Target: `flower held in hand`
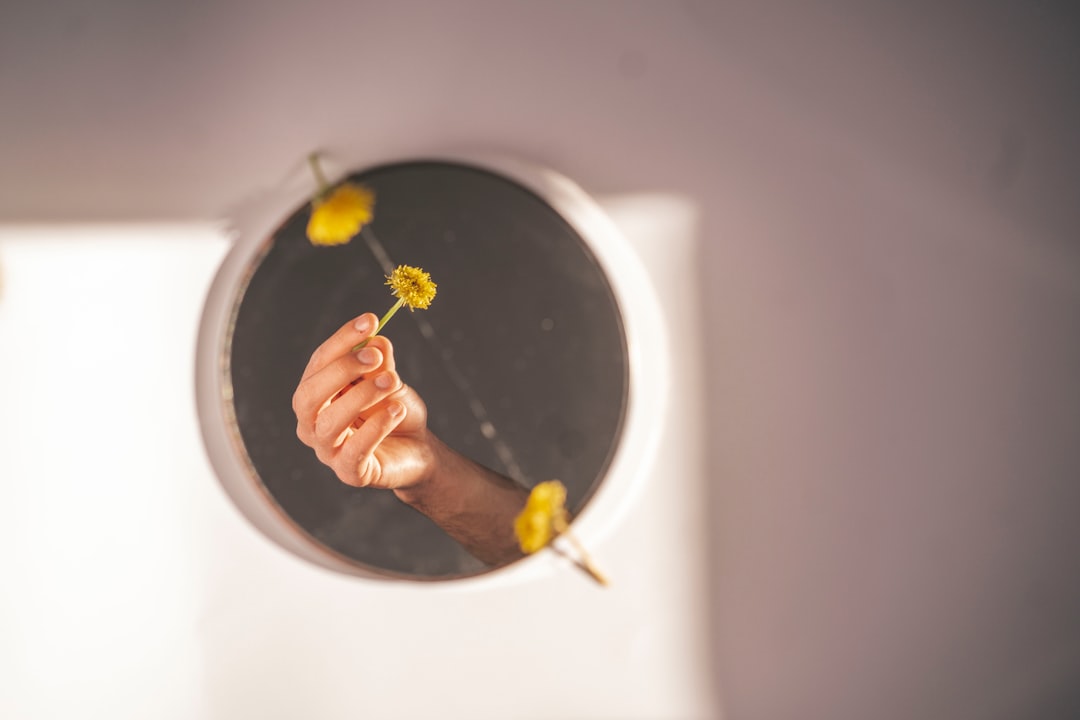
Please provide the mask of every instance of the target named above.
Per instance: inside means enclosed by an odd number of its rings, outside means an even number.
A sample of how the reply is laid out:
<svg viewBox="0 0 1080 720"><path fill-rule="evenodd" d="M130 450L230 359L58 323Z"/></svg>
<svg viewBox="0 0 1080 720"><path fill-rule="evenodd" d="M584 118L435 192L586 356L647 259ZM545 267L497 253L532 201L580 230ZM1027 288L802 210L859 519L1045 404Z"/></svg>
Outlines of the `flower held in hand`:
<svg viewBox="0 0 1080 720"><path fill-rule="evenodd" d="M399 299L399 304L404 304L412 310L417 308L426 310L430 305L436 294L437 285L431 279L430 274L420 268L404 265L400 265L387 278L386 284L392 288L392 294Z"/></svg>
<svg viewBox="0 0 1080 720"><path fill-rule="evenodd" d="M386 284L391 287L392 293L398 300L381 319L371 338L378 334L386 324L403 305L408 306L410 310L418 309L428 309L436 294L437 286L431 279L430 274L419 268L400 264L387 278ZM354 347L354 351L363 348L371 337Z"/></svg>

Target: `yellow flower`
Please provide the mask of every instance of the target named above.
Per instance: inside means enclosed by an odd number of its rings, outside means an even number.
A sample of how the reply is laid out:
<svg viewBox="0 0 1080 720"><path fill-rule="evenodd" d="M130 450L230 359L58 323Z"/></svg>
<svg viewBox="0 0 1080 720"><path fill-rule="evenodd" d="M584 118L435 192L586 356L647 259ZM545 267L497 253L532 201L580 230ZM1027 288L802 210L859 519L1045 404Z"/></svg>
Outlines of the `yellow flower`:
<svg viewBox="0 0 1080 720"><path fill-rule="evenodd" d="M312 201L312 210L307 229L308 238L313 245L330 246L348 243L373 218L374 194L369 188L345 182L325 196L321 196Z"/></svg>
<svg viewBox="0 0 1080 720"><path fill-rule="evenodd" d="M372 336L378 335L386 324L403 305L407 305L411 310L415 308L427 309L436 295L436 284L430 279L430 274L417 267L401 265L394 269L390 275L386 277L387 283L392 289L392 295L398 298L396 302L380 320ZM367 338L352 349L356 351L365 346L371 338Z"/></svg>
<svg viewBox="0 0 1080 720"><path fill-rule="evenodd" d="M562 483L556 480L551 480L539 484L533 488L528 497L525 507L515 520L514 530L522 551L527 554L535 553L549 544L554 537L565 530L568 524L568 515L565 507L566 497L566 490Z"/></svg>
<svg viewBox="0 0 1080 720"><path fill-rule="evenodd" d="M436 294L437 285L431 279L430 274L419 268L400 264L387 279L386 284L392 288L392 295L398 298L412 310L416 308L427 309L430 305Z"/></svg>

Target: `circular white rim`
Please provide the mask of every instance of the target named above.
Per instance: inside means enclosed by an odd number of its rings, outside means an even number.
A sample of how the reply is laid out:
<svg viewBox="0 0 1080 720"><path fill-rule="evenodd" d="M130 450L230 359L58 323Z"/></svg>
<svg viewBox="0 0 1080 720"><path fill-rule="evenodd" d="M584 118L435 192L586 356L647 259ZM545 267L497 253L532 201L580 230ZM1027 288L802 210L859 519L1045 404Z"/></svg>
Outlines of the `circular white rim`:
<svg viewBox="0 0 1080 720"><path fill-rule="evenodd" d="M399 162L429 161L458 163L499 174L529 189L550 204L580 235L606 275L622 317L628 353L629 373L628 400L620 436L603 479L573 524L575 534L586 546L599 550L618 527L650 475L663 428L669 385L669 357L661 310L650 279L634 249L599 204L574 182L554 171L510 158L478 155L442 154L412 158L390 158L368 163L368 167ZM266 536L291 553L327 569L363 578L409 582L425 588L470 589L546 576L565 566L554 553L540 553L487 573L444 580L395 575L390 572L373 572L320 544L295 525L265 491L249 463L230 413L230 387L226 375L229 333L238 294L246 284L275 227L305 201L310 190L297 188L279 193L250 214L244 227L237 227L234 244L221 265L208 292L199 329L196 359L196 400L204 444L220 483L242 514Z"/></svg>

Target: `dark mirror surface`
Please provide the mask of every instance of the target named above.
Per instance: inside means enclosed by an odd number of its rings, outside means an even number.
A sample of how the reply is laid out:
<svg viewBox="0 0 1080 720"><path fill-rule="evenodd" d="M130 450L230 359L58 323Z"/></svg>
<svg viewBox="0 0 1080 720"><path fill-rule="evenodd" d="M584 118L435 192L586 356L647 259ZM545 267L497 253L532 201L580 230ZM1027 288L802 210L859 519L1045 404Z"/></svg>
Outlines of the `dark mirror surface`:
<svg viewBox="0 0 1080 720"><path fill-rule="evenodd" d="M284 512L313 539L365 568L429 579L467 575L487 570L424 516L400 502L390 491L345 486L296 437L291 398L312 351L341 325L363 312L383 313L394 303L383 277L397 264L421 266L438 282L438 295L429 310L400 311L383 332L394 344L399 374L426 400L431 430L453 449L527 486L556 477L567 486L570 511L576 513L595 490L615 449L626 406L628 371L624 332L612 289L584 241L558 212L537 195L508 178L469 166L440 162L416 162L378 167L349 178L376 191L375 219L349 245L313 248L304 234L310 211L305 204L268 241L237 301L227 369L240 437L258 478Z"/></svg>

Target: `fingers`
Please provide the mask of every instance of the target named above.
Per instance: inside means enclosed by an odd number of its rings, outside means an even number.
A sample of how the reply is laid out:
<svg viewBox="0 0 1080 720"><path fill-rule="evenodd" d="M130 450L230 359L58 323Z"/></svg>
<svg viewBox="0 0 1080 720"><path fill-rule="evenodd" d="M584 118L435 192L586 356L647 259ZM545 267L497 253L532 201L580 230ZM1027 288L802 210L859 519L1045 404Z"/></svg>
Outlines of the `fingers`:
<svg viewBox="0 0 1080 720"><path fill-rule="evenodd" d="M293 406L297 419L297 437L313 449L320 461L331 468L342 482L359 487L399 482L403 466L414 475L424 469L411 453L417 446L426 422L426 407L415 391L404 385L397 374L393 346L387 338L380 336L371 337L378 322L373 314L366 314L343 326L314 352L293 397ZM395 444L385 442L392 433L405 439ZM351 349L366 339L370 341L357 353Z"/></svg>
<svg viewBox="0 0 1080 720"><path fill-rule="evenodd" d="M377 326L378 319L373 313L365 313L344 325L314 351L302 376L302 380L321 370L333 361L348 353L354 347L372 334Z"/></svg>
<svg viewBox="0 0 1080 720"><path fill-rule="evenodd" d="M375 459L375 451L379 446L405 418L407 413L405 405L397 401L392 401L381 408L362 423L344 443L331 464L340 480L347 484L358 487L365 487L380 484L383 466Z"/></svg>
<svg viewBox="0 0 1080 720"><path fill-rule="evenodd" d="M389 373L396 378L392 346L386 338L377 335L366 347L357 353L350 352L334 360L302 381L293 395L293 407L298 423L298 435L305 443L311 444L305 436L306 431L313 428L319 415L339 400L338 394L368 377L376 378L385 373Z"/></svg>
<svg viewBox="0 0 1080 720"><path fill-rule="evenodd" d="M391 371L380 370L369 378L349 388L341 397L319 412L315 421L314 434L315 442L335 444L343 432L359 418L366 422L374 411L377 405L399 389L402 384L397 374Z"/></svg>

